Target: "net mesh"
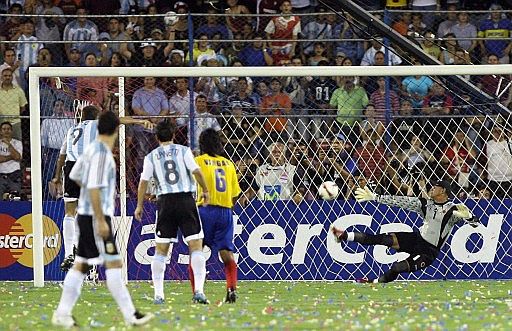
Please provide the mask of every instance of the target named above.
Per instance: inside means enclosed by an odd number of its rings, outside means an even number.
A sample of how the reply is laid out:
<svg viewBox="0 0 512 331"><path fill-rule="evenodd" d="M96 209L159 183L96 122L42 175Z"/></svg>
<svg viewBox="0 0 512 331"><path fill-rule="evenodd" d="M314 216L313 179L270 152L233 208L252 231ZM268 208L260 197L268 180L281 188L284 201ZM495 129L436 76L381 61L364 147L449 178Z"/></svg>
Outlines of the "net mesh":
<svg viewBox="0 0 512 331"><path fill-rule="evenodd" d="M380 78L347 77L233 78L201 77L193 82L195 92L190 93L188 78L127 78L124 90L126 115L146 117L155 123L169 117L178 127L175 142L190 145L197 153L199 132L210 126L222 132L227 156L236 164L243 193L236 208L235 244L241 279L349 279L362 276L375 277L389 268L389 264L403 257L403 253L395 254L379 246L369 250L352 243L341 249L327 233L331 224L377 233L382 232L417 229L421 222L415 213L373 204L357 204L353 195L356 187L368 186L378 194L393 194L426 197L433 181L443 179L452 182L454 198L468 204L481 219L484 227L473 233L463 226L456 226L437 261L423 272L404 276L410 278L500 278L506 276L510 258L510 227L504 220L510 213L512 166L511 117L485 114L479 110L495 107L495 103L483 104L454 93L454 89L440 79L424 77L431 84L423 96L418 93L424 81L407 77L388 76ZM126 152L124 156L127 200L118 202L126 205L129 217L117 217L114 223L118 243L127 253L128 279L150 279L150 263L154 245L153 239L155 208L150 202L154 191L148 190L143 223L132 220L143 157L158 144L152 134L137 126L126 126L126 137L119 146ZM73 124L81 107L91 103L105 110L119 111L117 78L61 78L41 80L42 141L45 158L43 162L43 186L53 178L57 148L45 139L45 127L60 137ZM187 279L187 247L181 243L174 246L169 255L167 278ZM44 189L45 214L62 216L61 190L48 184ZM324 181L336 182L340 194L332 201L322 201L317 190ZM211 279L223 278L223 271L215 252L205 249L210 257L208 264ZM452 240L466 241L465 250L453 249ZM196 95L205 95L206 103L199 104ZM58 273L47 276L51 279L63 276ZM119 163L119 149L114 152ZM361 253L373 256L363 259Z"/></svg>

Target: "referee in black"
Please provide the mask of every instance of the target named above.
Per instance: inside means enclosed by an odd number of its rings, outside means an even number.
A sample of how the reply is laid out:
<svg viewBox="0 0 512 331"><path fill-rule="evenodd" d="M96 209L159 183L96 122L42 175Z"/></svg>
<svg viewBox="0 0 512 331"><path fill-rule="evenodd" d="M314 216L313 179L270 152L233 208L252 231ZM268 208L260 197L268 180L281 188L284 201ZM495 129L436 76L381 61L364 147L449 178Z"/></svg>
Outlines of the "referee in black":
<svg viewBox="0 0 512 331"><path fill-rule="evenodd" d="M414 272L427 267L436 259L442 246L456 223L463 220L475 228L480 222L464 204L456 204L450 201L451 187L447 181L436 181L429 192L429 199L403 196L376 195L367 188L356 188L355 197L358 202L375 200L380 203L405 209L416 212L423 217L424 221L418 232L399 232L375 235L357 232L349 232L332 226L331 230L338 242L345 241L354 241L364 245L383 245L393 248L399 252L405 252L411 254L407 259L394 263L388 271L376 279L357 279L356 282L386 283L393 281L403 272Z"/></svg>

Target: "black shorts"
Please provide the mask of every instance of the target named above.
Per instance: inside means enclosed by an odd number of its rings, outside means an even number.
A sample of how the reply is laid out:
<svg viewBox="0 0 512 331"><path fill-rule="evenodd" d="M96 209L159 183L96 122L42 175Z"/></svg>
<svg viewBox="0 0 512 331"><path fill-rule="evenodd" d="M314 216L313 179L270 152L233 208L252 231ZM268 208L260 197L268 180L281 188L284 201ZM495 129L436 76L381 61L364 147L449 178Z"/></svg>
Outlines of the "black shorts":
<svg viewBox="0 0 512 331"><path fill-rule="evenodd" d="M437 257L439 253L439 249L425 240L418 232L396 232L395 234L397 238L399 247L398 252L405 252L410 254L410 256L407 260L412 271L420 270L431 264Z"/></svg>
<svg viewBox="0 0 512 331"><path fill-rule="evenodd" d="M158 212L155 233L155 239L157 243L163 243L178 242L178 229L180 230L185 241L204 238L202 227L195 200L191 192L185 192L183 193L175 193L160 195L157 200Z"/></svg>
<svg viewBox="0 0 512 331"><path fill-rule="evenodd" d="M76 261L80 263L93 264L101 264L105 261L119 260L120 258L119 254L112 231L111 217L105 216L106 221L109 226L110 232L108 237L105 241L96 231L96 222L91 215L77 215L77 221L79 229L79 237Z"/></svg>
<svg viewBox="0 0 512 331"><path fill-rule="evenodd" d="M76 162L74 161L66 161L64 167L64 182L63 180L64 187L64 201L77 201L80 195L80 187L74 181L69 178L69 175L73 167Z"/></svg>

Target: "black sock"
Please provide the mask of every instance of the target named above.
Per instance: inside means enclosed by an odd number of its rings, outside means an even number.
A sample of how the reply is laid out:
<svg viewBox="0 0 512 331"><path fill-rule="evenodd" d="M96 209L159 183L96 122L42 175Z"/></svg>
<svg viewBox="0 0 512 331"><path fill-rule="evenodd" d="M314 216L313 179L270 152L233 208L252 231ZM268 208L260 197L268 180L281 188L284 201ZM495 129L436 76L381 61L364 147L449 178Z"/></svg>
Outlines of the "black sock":
<svg viewBox="0 0 512 331"><path fill-rule="evenodd" d="M354 235L354 241L355 241L361 244L368 245L384 245L390 247L394 246L393 245L393 239L391 235L385 234L381 234L375 235L363 233L355 232Z"/></svg>

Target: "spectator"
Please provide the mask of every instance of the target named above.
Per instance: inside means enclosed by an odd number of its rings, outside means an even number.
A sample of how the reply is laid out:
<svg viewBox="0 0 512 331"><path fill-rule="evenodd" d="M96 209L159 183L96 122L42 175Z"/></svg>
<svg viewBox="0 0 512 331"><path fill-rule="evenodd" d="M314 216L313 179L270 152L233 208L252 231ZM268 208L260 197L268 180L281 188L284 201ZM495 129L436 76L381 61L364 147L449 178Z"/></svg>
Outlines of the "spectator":
<svg viewBox="0 0 512 331"><path fill-rule="evenodd" d="M487 159L486 168L486 177L489 183L489 186L494 196L501 199L506 198L512 198L512 144L510 134L507 134L501 124L495 123L491 131L491 135L485 146Z"/></svg>
<svg viewBox="0 0 512 331"><path fill-rule="evenodd" d="M178 16L178 21L174 24L169 27L170 31L174 31L175 35L175 40L188 40L188 19L187 15ZM178 14L187 14L189 11L188 5L185 2L179 1L174 4L174 11ZM188 45L188 41L187 43L175 44L175 48L183 50L185 52L189 52Z"/></svg>
<svg viewBox="0 0 512 331"><path fill-rule="evenodd" d="M13 137L19 140L22 140L21 120L19 116L25 113L25 108L27 104L27 100L23 91L19 86L16 86L12 84L13 78L12 71L10 68L6 68L1 71L2 79L0 87L0 105L0 117L10 122L9 124L10 128L9 130Z"/></svg>
<svg viewBox="0 0 512 331"><path fill-rule="evenodd" d="M197 93L205 95L207 98L208 106L214 114L219 114L221 110L221 103L227 90L227 82L226 77L200 77L196 85L195 89ZM219 66L219 62L215 56L205 56L206 66L210 67L214 67Z"/></svg>
<svg viewBox="0 0 512 331"><path fill-rule="evenodd" d="M446 93L446 89L438 82L434 82L432 85L432 91L431 95L425 97L422 110L423 114L433 116L444 115L448 115L451 113L451 109L453 105L453 100L451 96Z"/></svg>
<svg viewBox="0 0 512 331"><path fill-rule="evenodd" d="M399 151L403 151L409 148L409 140L412 135L416 135L420 133L420 125L416 119L415 119L411 101L407 99L402 99L401 101L398 118L394 118L390 128L391 134L393 138L391 142L392 146L392 149L395 149ZM393 148L393 145L396 145L396 148Z"/></svg>
<svg viewBox="0 0 512 331"><path fill-rule="evenodd" d="M442 148L449 142L445 140L446 135L445 132L449 130L450 118L445 115L452 115L453 102L453 98L447 93L445 88L438 82L434 82L432 86L431 94L425 97L422 110L422 114L430 116L424 122L424 127L428 133L426 145L431 151L438 152L442 151Z"/></svg>
<svg viewBox="0 0 512 331"><path fill-rule="evenodd" d="M53 106L53 112L52 117L44 119L41 124L41 133L42 159L43 170L42 175L43 192L49 192L48 187L50 181L52 180L62 144L66 137L68 129L75 125L75 121L73 117L65 118L73 114L66 111L64 101L60 99L55 99Z"/></svg>
<svg viewBox="0 0 512 331"><path fill-rule="evenodd" d="M337 87L336 83L332 78L323 76L314 77L308 85L306 93L306 102L311 115L335 115L329 103L334 92ZM328 118L316 116L312 117L311 131L314 138L319 139L323 133L327 132L332 128L333 118ZM321 61L318 66L324 66L329 64L326 61Z"/></svg>
<svg viewBox="0 0 512 331"><path fill-rule="evenodd" d="M383 145L383 137L385 132L385 128L382 121L378 119L376 110L373 104L369 103L363 111L364 119L358 124L360 127L361 140L363 144L371 138L375 132L376 136L375 143L380 146Z"/></svg>
<svg viewBox="0 0 512 331"><path fill-rule="evenodd" d="M247 7L238 3L238 0L227 0L227 5L230 7L226 9L226 14L231 15L226 17L226 22L228 27L232 33L236 33L241 32L243 27L249 20L249 18L245 16L236 16L242 14L249 14L251 13Z"/></svg>
<svg viewBox="0 0 512 331"><path fill-rule="evenodd" d="M398 113L400 106L398 94L394 90L390 89L386 90L386 77L377 77L377 81L378 89L371 94L369 102L375 106L376 116L376 120L386 123L388 122L386 114L387 112L389 115L389 119L393 115ZM389 108L387 105L387 100L389 100Z"/></svg>
<svg viewBox="0 0 512 331"><path fill-rule="evenodd" d="M321 61L329 61L329 60L326 56L326 47L325 43L321 42L315 42L314 45L314 50L310 57L308 59L308 65L312 66L316 66Z"/></svg>
<svg viewBox="0 0 512 331"><path fill-rule="evenodd" d="M456 24L457 24L457 18L458 14L457 9L457 5L455 4L449 4L447 7L447 13L446 11L447 18L439 24L437 31L437 37L444 36L449 33L450 29Z"/></svg>
<svg viewBox="0 0 512 331"><path fill-rule="evenodd" d="M14 50L14 49L9 48L4 50L3 55L4 62L0 67L0 72L7 68L11 69L13 77L13 79L12 84L16 86L21 86L21 81L20 72L19 68L21 64L20 60L16 58L16 54Z"/></svg>
<svg viewBox="0 0 512 331"><path fill-rule="evenodd" d="M314 200L317 193L317 187L314 185L313 180L317 173L315 169L314 160L311 155L310 144L302 139L297 140L290 140L288 144L288 149L290 152L290 163L296 167L296 176L302 179L298 184L296 188L297 194L301 194L296 198L299 203L301 199L310 200Z"/></svg>
<svg viewBox="0 0 512 331"><path fill-rule="evenodd" d="M67 66L77 67L81 66L81 54L79 49L75 47L73 49L72 47L67 55L68 59L68 63Z"/></svg>
<svg viewBox="0 0 512 331"><path fill-rule="evenodd" d="M199 137L203 131L210 128L216 131L221 131L221 128L217 120L213 115L208 112L208 108L207 99L205 95L199 94L195 99L195 111L192 122L193 126L192 130L189 123L188 135L189 141L189 146L193 151L198 152L199 150Z"/></svg>
<svg viewBox="0 0 512 331"><path fill-rule="evenodd" d="M64 15L72 15L76 14L77 10L78 9L81 2L82 1L76 0L57 0L56 3L57 6L63 10Z"/></svg>
<svg viewBox="0 0 512 331"><path fill-rule="evenodd" d="M338 38L344 41L335 42L334 54L343 53L345 57L352 59L357 63L359 63L365 52L365 47L363 42L359 41L351 41L351 39L359 39L357 28L355 28L356 24L352 16L347 14L344 21L337 24L333 29L333 38Z"/></svg>
<svg viewBox="0 0 512 331"><path fill-rule="evenodd" d="M433 58L435 59L439 59L441 51L439 47L435 42L435 36L431 30L426 30L424 34L423 38L420 39L419 43L424 53L428 54L429 55Z"/></svg>
<svg viewBox="0 0 512 331"><path fill-rule="evenodd" d="M21 21L22 16L8 16L6 20L0 27L0 38L3 40L13 40L13 37L19 32L21 28L22 20ZM23 12L23 7L18 3L12 3L9 8L8 14L17 15L21 15ZM2 51L4 50L4 45L0 44Z"/></svg>
<svg viewBox="0 0 512 331"><path fill-rule="evenodd" d="M146 67L161 66L164 60L162 54L158 54L156 45L151 38L147 38L141 44L138 51L132 52L128 50L124 51L122 54L129 62L131 66L141 66Z"/></svg>
<svg viewBox="0 0 512 331"><path fill-rule="evenodd" d="M239 202L242 206L246 205L247 201L251 200L255 195L258 189L258 187L254 179L259 163L258 159L246 154L243 158L235 160L234 161L236 167L239 180L240 187L242 192L239 198Z"/></svg>
<svg viewBox="0 0 512 331"><path fill-rule="evenodd" d="M411 23L411 17L412 17L410 12L403 12L399 15L398 19L393 22L391 26L396 31L403 36L407 36L408 32L409 26Z"/></svg>
<svg viewBox="0 0 512 331"><path fill-rule="evenodd" d="M464 38L477 38L477 30L476 26L471 23L470 24L468 12L460 11L457 15L457 23L451 27L448 31L448 33L453 33L458 40L458 45L469 53L472 53L476 46L478 45L477 40L464 40Z"/></svg>
<svg viewBox="0 0 512 331"><path fill-rule="evenodd" d="M456 52L459 47L457 39L453 33L449 33L445 35L444 34L442 44L442 50L439 55L439 61L444 64L455 64L455 59L457 55ZM464 62L469 62L469 53L467 56L463 54L464 58Z"/></svg>
<svg viewBox="0 0 512 331"><path fill-rule="evenodd" d="M468 193L472 191L474 187L470 187L470 176L476 157L476 153L472 146L470 141L463 131L459 129L454 135L452 140L444 150L441 161L452 181L457 183L460 189Z"/></svg>
<svg viewBox="0 0 512 331"><path fill-rule="evenodd" d="M512 86L507 87L511 81L511 75L484 75L479 78L477 84L478 88L492 97L499 98L500 103L507 107L510 103L512 99L512 94L510 90ZM493 65L498 65L500 64L498 55L494 54L488 54L488 64Z"/></svg>
<svg viewBox="0 0 512 331"><path fill-rule="evenodd" d="M415 12L422 11L426 11L423 16L423 20L428 28L432 28L434 24L435 18L435 13L427 11L433 11L441 9L440 2L439 0L412 0L410 4L413 11Z"/></svg>
<svg viewBox="0 0 512 331"><path fill-rule="evenodd" d="M304 39L313 40L332 39L332 31L333 27L329 19L329 14L325 13L325 9L321 6L318 11L324 14L314 16L315 20L310 22L306 24L301 34ZM314 52L314 48L316 43L311 41L307 41L302 44L303 53L307 56L311 56Z"/></svg>
<svg viewBox="0 0 512 331"><path fill-rule="evenodd" d="M42 0L37 7L34 14L41 15L55 15L52 17L39 17L36 21L36 36L38 40L53 41L61 41L61 35L66 23L66 19L62 17L63 13L62 9L54 5L51 0ZM57 64L63 64L64 57L62 53L64 48L61 44L49 43L45 46L54 54Z"/></svg>
<svg viewBox="0 0 512 331"><path fill-rule="evenodd" d="M264 97L269 95L268 81L264 80L259 80L261 81L257 82L255 91L251 96L251 98L256 107L257 105L259 108L261 104Z"/></svg>
<svg viewBox="0 0 512 331"><path fill-rule="evenodd" d="M173 49L170 53L170 54L167 61L163 64L172 67L180 67L184 66L184 52L178 49Z"/></svg>
<svg viewBox="0 0 512 331"><path fill-rule="evenodd" d="M219 23L219 20L223 21L223 17L215 16L218 12L214 7L208 7L206 15L206 23L200 25L195 32L195 36L198 37L202 35L206 34L209 39L212 39L216 33L221 33L221 39L229 39L230 35L229 31L225 24Z"/></svg>
<svg viewBox="0 0 512 331"><path fill-rule="evenodd" d="M104 103L106 99L106 94L108 91L108 87L109 77L77 77L77 88L76 95L77 99L86 101L93 105L97 106L101 109L105 109ZM97 67L97 59L95 53L87 53L85 56L85 67Z"/></svg>
<svg viewBox="0 0 512 331"><path fill-rule="evenodd" d="M312 77L286 77L284 83L284 90L290 98L292 103L292 115L301 116L291 118L288 122L289 127L288 131L292 137L299 139L310 140L311 133L309 129L311 118L309 117L310 113L306 106L306 93L308 84ZM292 59L291 66L303 66L301 57L297 56Z"/></svg>
<svg viewBox="0 0 512 331"><path fill-rule="evenodd" d="M260 137L261 133L261 129L259 126L250 124L254 120L249 117L243 116L243 109L241 103L232 103L231 111L226 120L226 124L224 127L223 132L226 139L226 152L230 158L236 160L245 158L245 154L256 155L262 144Z"/></svg>
<svg viewBox="0 0 512 331"><path fill-rule="evenodd" d="M192 58L194 62L198 65L202 65L198 62L198 58L203 55L215 56L216 55L214 50L210 48L210 46L208 42L208 36L205 34L201 34L199 37L197 42L195 43L194 48L192 52ZM191 54L187 54L185 58L186 63L188 63Z"/></svg>
<svg viewBox="0 0 512 331"><path fill-rule="evenodd" d="M491 10L490 17L482 22L479 28L478 37L485 38L487 40L479 40L480 49L481 53L484 58L484 62L487 58L487 55L494 54L498 56L500 63L505 64L509 63L509 56L512 46L512 41L506 40L510 37L512 30L512 22L506 16L502 17L502 6L494 3L489 9Z"/></svg>
<svg viewBox="0 0 512 331"><path fill-rule="evenodd" d="M21 190L21 181L22 183L20 162L22 158L22 142L13 138L13 127L10 122L4 122L0 124L0 197L5 201L5 193L11 193L16 192L19 194Z"/></svg>
<svg viewBox="0 0 512 331"><path fill-rule="evenodd" d="M146 34L156 29L161 30L159 31L165 30L165 25L162 17L160 16L147 16L149 17L144 17L144 22L143 27L145 35ZM146 11L148 15L159 15L156 4L152 3L151 3L146 7ZM154 38L151 34L149 37Z"/></svg>
<svg viewBox="0 0 512 331"><path fill-rule="evenodd" d="M266 47L266 42L263 41L263 35L255 35L253 42L242 49L239 54L238 57L244 66L264 66L273 64L273 59L271 54L271 50Z"/></svg>
<svg viewBox="0 0 512 331"><path fill-rule="evenodd" d="M357 140L358 133L353 130L354 123L360 121L363 109L365 108L369 101L365 90L361 87L354 84L354 77L345 77L345 81L342 86L334 91L330 101L331 106L336 107L338 116L337 119L338 124L341 128L342 133L346 136L353 145Z"/></svg>
<svg viewBox="0 0 512 331"><path fill-rule="evenodd" d="M402 82L402 95L406 98L412 102L413 108L418 109L422 109L424 99L427 95L433 83L433 81L430 77L426 76L421 76L417 75L415 76L409 76L405 78ZM417 59L413 59L412 61L414 65L422 65Z"/></svg>
<svg viewBox="0 0 512 331"><path fill-rule="evenodd" d="M250 89L248 83L247 77L239 77L236 81L236 87L234 93L227 97L225 101L225 108L224 112L230 113L234 106L237 105L241 107L244 115L257 115L258 112L249 93Z"/></svg>
<svg viewBox="0 0 512 331"><path fill-rule="evenodd" d="M84 16L87 14L87 10L82 7L78 7L76 11L77 18L66 25L63 34L63 40L68 41L77 41L77 43L66 43L65 46L66 53L69 53L70 49L74 47L78 48L83 53L90 51L91 45L87 43L83 43L83 41L93 41L98 40L99 33L96 24L90 20L89 20Z"/></svg>
<svg viewBox="0 0 512 331"><path fill-rule="evenodd" d="M360 146L355 149L353 156L359 170L365 177L367 181L372 182L378 185L384 186L384 172L387 162L384 149L383 147L379 146L378 140L380 139L377 132L367 132L369 139Z"/></svg>
<svg viewBox="0 0 512 331"><path fill-rule="evenodd" d="M31 20L26 20L22 25L21 23L21 28L17 34L13 36L13 40L17 40L19 42L16 47L16 52L17 58L21 60L20 66L19 68L20 72L20 76L23 82L26 72L29 66L37 62L37 57L39 50L45 46L41 43L37 42L38 41L37 37L33 36L34 30L34 24ZM23 83L23 87L26 85Z"/></svg>
<svg viewBox="0 0 512 331"><path fill-rule="evenodd" d="M257 14L277 14L279 11L282 4L285 0L262 0L258 2L257 9ZM268 24L271 19L271 16L257 16L257 31L262 32Z"/></svg>
<svg viewBox="0 0 512 331"><path fill-rule="evenodd" d="M407 35L413 37L413 38L423 36L426 29L427 29L427 25L423 22L423 14L418 12L413 12L412 17L411 24L409 25Z"/></svg>
<svg viewBox="0 0 512 331"><path fill-rule="evenodd" d="M287 128L287 118L283 117L278 117L278 115L283 115L290 114L292 105L290 97L282 91L282 84L280 80L276 78L272 78L270 86L270 94L264 97L263 98L260 107L260 115L269 115L264 122L264 128L269 137L274 141L286 141L288 137Z"/></svg>
<svg viewBox="0 0 512 331"><path fill-rule="evenodd" d="M121 48L127 48L134 50L133 46L128 47L127 43L121 41L127 41L131 39L123 30L123 26L120 21L119 17L111 17L109 20L108 29L108 33L109 39L107 40L114 41L118 41L121 43L109 43L108 48L110 52L120 52Z"/></svg>
<svg viewBox="0 0 512 331"><path fill-rule="evenodd" d="M379 41L374 38L371 43L371 47L365 52L361 61L361 66L375 65L375 54L379 51L385 54L386 50L384 45ZM395 52L392 48L388 48L388 65L397 65L401 64L402 60Z"/></svg>
<svg viewBox="0 0 512 331"><path fill-rule="evenodd" d="M272 39L277 40L281 39L296 40L301 31L300 18L299 16L292 15L292 6L290 1L286 0L282 2L280 8L281 12L281 16L273 17L265 28L265 32L267 33L267 39ZM279 63L283 59L290 59L295 54L296 42L278 41L274 41L269 44L272 50L272 56L275 63Z"/></svg>
<svg viewBox="0 0 512 331"><path fill-rule="evenodd" d="M127 36L132 40L142 40L146 37L144 35L143 20L143 16L138 16L139 12L136 8L131 8L129 14L127 18L127 23L125 29Z"/></svg>

